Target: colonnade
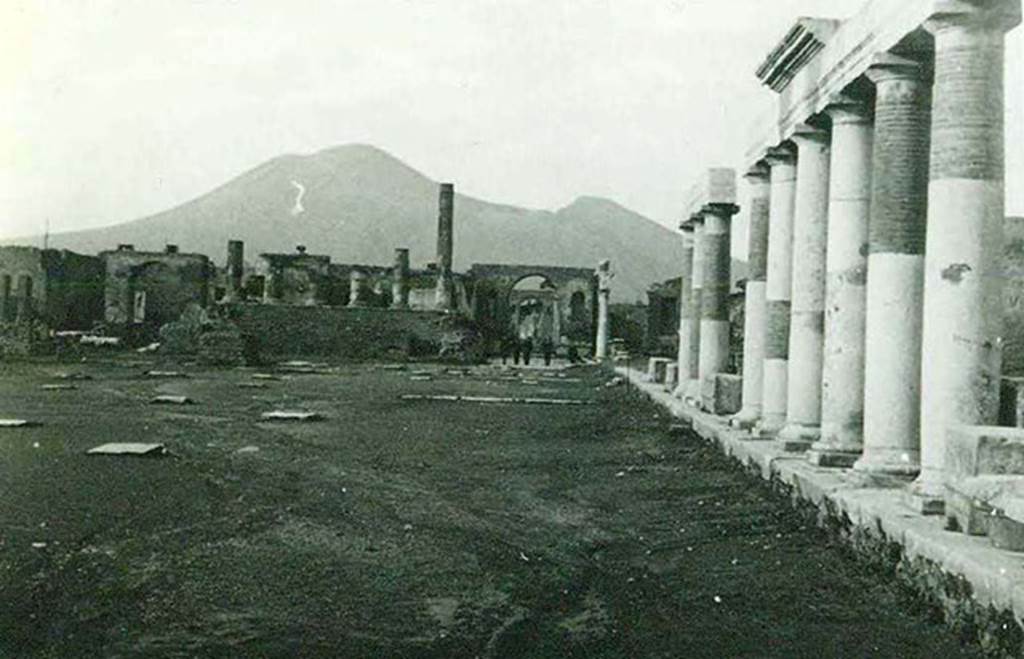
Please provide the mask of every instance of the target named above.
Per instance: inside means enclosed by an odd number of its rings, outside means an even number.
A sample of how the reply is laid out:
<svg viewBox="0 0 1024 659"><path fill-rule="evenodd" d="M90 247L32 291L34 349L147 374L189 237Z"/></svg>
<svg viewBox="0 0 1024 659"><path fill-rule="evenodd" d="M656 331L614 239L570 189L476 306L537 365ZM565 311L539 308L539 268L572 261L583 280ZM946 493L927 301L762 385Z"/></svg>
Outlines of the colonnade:
<svg viewBox="0 0 1024 659"><path fill-rule="evenodd" d="M881 52L870 58L857 80L816 107L814 114L783 129L781 141L759 151L746 175L748 199L748 277L745 293L743 406L731 423L751 431L751 437L775 440L783 451L804 451L813 464L916 477L910 489L925 513L942 497L946 429L955 424L994 425L998 411L1003 303L1000 270L1004 213L1003 61L1005 33L1020 20L1020 0L984 3L940 3L923 28L934 37L934 52ZM727 234L733 202L704 196L682 223L683 247L678 397L692 397L705 377L724 368L729 344L722 342L729 259Z"/></svg>

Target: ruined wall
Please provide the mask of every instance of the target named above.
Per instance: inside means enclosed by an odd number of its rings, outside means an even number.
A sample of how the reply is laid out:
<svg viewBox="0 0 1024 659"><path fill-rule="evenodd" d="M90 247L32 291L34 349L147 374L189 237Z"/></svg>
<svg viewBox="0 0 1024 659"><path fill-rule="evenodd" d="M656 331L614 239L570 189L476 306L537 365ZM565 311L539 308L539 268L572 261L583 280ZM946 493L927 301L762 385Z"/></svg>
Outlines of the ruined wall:
<svg viewBox="0 0 1024 659"><path fill-rule="evenodd" d="M106 277L104 294L105 320L114 325L129 323L133 317L133 301L138 293L145 293L145 325L156 327L178 319L188 304L193 303L206 307L208 300L209 284L213 271L208 256L197 254L173 253L120 250L104 252L100 255L105 264Z"/></svg>
<svg viewBox="0 0 1024 659"><path fill-rule="evenodd" d="M35 317L50 327L56 329L86 329L102 317L103 284L104 274L102 261L98 257L81 255L65 250L46 250L24 246L0 247L0 320L14 320L20 307L28 306Z"/></svg>
<svg viewBox="0 0 1024 659"><path fill-rule="evenodd" d="M445 313L390 309L238 304L230 307L228 314L263 358L314 357L359 360L413 356L434 356L450 326L450 319Z"/></svg>

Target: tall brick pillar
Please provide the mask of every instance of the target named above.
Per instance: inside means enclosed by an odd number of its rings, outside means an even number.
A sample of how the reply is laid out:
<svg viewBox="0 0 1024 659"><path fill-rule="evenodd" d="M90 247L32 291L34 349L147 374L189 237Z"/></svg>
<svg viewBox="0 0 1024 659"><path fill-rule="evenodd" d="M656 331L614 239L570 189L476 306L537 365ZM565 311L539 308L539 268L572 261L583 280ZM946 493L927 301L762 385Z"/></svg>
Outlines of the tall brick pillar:
<svg viewBox="0 0 1024 659"><path fill-rule="evenodd" d="M227 281L227 289L225 297L225 301L235 301L244 296L242 290L244 267L244 243L240 240L229 240L227 247L227 263L226 267Z"/></svg>
<svg viewBox="0 0 1024 659"><path fill-rule="evenodd" d="M864 444L862 456L853 466L859 471L913 476L919 469L920 374L925 235L927 207L930 107L928 80L920 64L888 54L878 55L866 74L876 85L875 138L868 264L865 372Z"/></svg>
<svg viewBox="0 0 1024 659"><path fill-rule="evenodd" d="M450 183L440 184L437 241L437 279L435 295L436 306L440 310L452 310L454 306L454 290L452 278L453 242L454 185Z"/></svg>
<svg viewBox="0 0 1024 659"><path fill-rule="evenodd" d="M778 432L785 423L787 407L788 357L791 299L793 218L795 201L796 165L795 151L788 146L769 149L765 159L770 168L769 232L766 277L766 318L764 376L762 395L762 416L756 430L760 435L772 435Z"/></svg>
<svg viewBox="0 0 1024 659"><path fill-rule="evenodd" d="M779 433L780 445L787 450L804 450L820 435L821 394L824 326L825 270L829 188L830 144L828 131L800 125L792 138L798 148L798 156L793 237L792 294L790 329L786 425Z"/></svg>
<svg viewBox="0 0 1024 659"><path fill-rule="evenodd" d="M994 424L997 417L1001 369L1002 301L1001 269L1004 213L1004 43L1006 30L1020 22L1020 0L1001 0L987 3L937 2L937 12L925 25L935 39L935 79L933 91L928 222L925 257L921 427L921 472L913 489L924 512L939 508L943 492L946 433L951 424Z"/></svg>
<svg viewBox="0 0 1024 659"><path fill-rule="evenodd" d="M820 466L850 467L860 456L862 446L864 395L864 370L867 252L872 163L873 131L868 108L861 102L850 99L842 99L825 109L832 121L831 152L827 238L825 328L821 391L821 435L808 454L809 461Z"/></svg>
<svg viewBox="0 0 1024 659"><path fill-rule="evenodd" d="M392 292L391 307L397 309L404 309L408 307L408 300L409 294L408 287L409 265L409 250L406 248L396 248L394 254L394 263L392 273Z"/></svg>
<svg viewBox="0 0 1024 659"><path fill-rule="evenodd" d="M678 365L678 383L673 395L678 398L685 397L687 384L694 369L695 358L699 352L699 314L692 304L694 247L694 224L687 219L679 225L682 236L681 283L680 296L680 317L677 361Z"/></svg>
<svg viewBox="0 0 1024 659"><path fill-rule="evenodd" d="M766 288L770 193L770 168L764 163L759 162L745 174L749 189L749 207L747 229L748 272L744 295L744 325L742 409L731 420L732 425L742 428L752 428L761 417L764 368L766 324Z"/></svg>

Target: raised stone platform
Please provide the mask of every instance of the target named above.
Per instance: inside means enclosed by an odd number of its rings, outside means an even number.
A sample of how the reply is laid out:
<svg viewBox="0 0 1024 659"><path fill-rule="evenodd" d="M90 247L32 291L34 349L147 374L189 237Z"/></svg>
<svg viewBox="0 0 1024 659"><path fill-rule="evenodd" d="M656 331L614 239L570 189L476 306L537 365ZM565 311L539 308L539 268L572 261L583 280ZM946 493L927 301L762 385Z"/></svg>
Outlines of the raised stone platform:
<svg viewBox="0 0 1024 659"><path fill-rule="evenodd" d="M1009 611L1018 622L1024 615L1024 554L995 548L987 538L946 530L944 517L918 515L906 506L903 488L907 481L892 477L866 474L845 469L829 469L812 465L803 454L785 453L776 442L760 441L747 431L730 428L727 418L704 413L664 392L661 386L647 383L635 372L617 369L619 374L630 379L639 390L683 420L701 437L716 442L725 453L750 466L755 466L764 478L777 478L792 488L795 495L812 502L829 513L845 513L851 522L871 534L883 533L888 540L898 542L909 559L926 559L945 572L965 579L972 587L972 599L982 607L993 606L998 612Z"/></svg>

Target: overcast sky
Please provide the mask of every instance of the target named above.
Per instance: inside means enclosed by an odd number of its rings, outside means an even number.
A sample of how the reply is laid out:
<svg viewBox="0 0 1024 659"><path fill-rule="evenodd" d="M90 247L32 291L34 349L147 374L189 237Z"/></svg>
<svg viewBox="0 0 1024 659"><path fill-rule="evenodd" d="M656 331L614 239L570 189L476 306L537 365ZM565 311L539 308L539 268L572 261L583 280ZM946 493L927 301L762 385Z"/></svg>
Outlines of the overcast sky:
<svg viewBox="0 0 1024 659"><path fill-rule="evenodd" d="M40 232L47 217L53 231L121 222L171 207L201 194L265 160L283 153L306 153L351 141L379 145L434 179L456 181L458 191L494 201L554 210L585 194L607 196L668 225L678 220L688 185L700 168L715 164L738 165L759 108L772 101L772 92L760 87L752 71L799 15L849 16L864 0L219 0L0 0L0 237ZM1008 212L1024 215L1024 28L1010 35L1008 55Z"/></svg>

